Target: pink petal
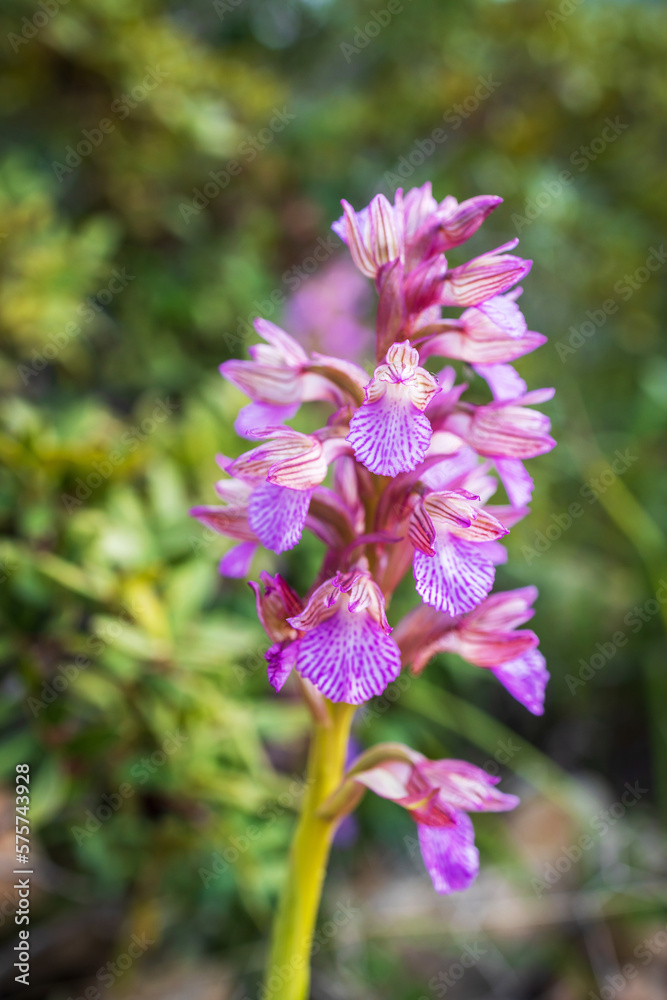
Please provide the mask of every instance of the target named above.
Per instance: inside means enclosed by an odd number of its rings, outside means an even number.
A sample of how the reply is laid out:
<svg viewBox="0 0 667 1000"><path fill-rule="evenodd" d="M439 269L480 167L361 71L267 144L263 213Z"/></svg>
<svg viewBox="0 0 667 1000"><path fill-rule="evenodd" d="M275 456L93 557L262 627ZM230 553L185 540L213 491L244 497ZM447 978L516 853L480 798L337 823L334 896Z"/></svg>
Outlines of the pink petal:
<svg viewBox="0 0 667 1000"><path fill-rule="evenodd" d="M531 585L509 591L495 593L489 596L483 604L473 612L466 621L476 629L488 631L508 630L518 627L533 617L534 611L531 606L537 600L538 594L537 587Z"/></svg>
<svg viewBox="0 0 667 1000"><path fill-rule="evenodd" d="M542 715L544 711L545 688L549 678L544 657L537 649L531 649L522 656L514 660L492 669L492 672L514 698L522 704L534 715Z"/></svg>
<svg viewBox="0 0 667 1000"><path fill-rule="evenodd" d="M531 477L519 459L495 459L495 466L512 507L521 508L527 506L531 500L534 487L534 483Z"/></svg>
<svg viewBox="0 0 667 1000"><path fill-rule="evenodd" d="M486 380L492 393L494 400L512 400L524 395L527 389L526 383L511 365L506 364L473 365L475 372Z"/></svg>
<svg viewBox="0 0 667 1000"><path fill-rule="evenodd" d="M492 588L495 576L495 567L484 551L482 546L447 534L437 535L434 543L435 555L430 557L417 550L414 555L413 568L417 592L427 604L453 615L469 612L483 600Z"/></svg>
<svg viewBox="0 0 667 1000"><path fill-rule="evenodd" d="M237 434L244 437L252 437L255 430L271 427L277 427L293 417L299 409L298 403L282 406L269 403L257 402L251 402L240 410L234 424L234 428Z"/></svg>
<svg viewBox="0 0 667 1000"><path fill-rule="evenodd" d="M520 339L514 339L500 335L494 339L477 340L462 331L454 331L438 334L425 342L421 352L421 361L432 355L447 357L472 363L487 364L513 361L533 351L547 342L547 338L540 333L528 332Z"/></svg>
<svg viewBox="0 0 667 1000"><path fill-rule="evenodd" d="M479 868L479 854L474 844L474 829L471 821L465 813L456 813L457 824L452 827L431 827L419 824L418 833L422 856L426 868L432 880L436 893L445 894L466 889L475 881Z"/></svg>
<svg viewBox="0 0 667 1000"><path fill-rule="evenodd" d="M347 438L355 450L356 458L372 472L378 475L395 476L402 472L412 471L423 461L431 439L431 426L428 418L403 394L401 386L389 384L383 397L374 402L364 403L355 413L350 423L350 432Z"/></svg>
<svg viewBox="0 0 667 1000"><path fill-rule="evenodd" d="M481 195L470 198L456 206L456 202L450 209L439 212L440 222L438 237L438 249L447 249L455 247L468 240L479 228L491 212L504 200L499 196Z"/></svg>
<svg viewBox="0 0 667 1000"><path fill-rule="evenodd" d="M504 292L526 275L532 266L532 262L502 251L508 247L512 248L519 240L515 240L493 251L473 259L449 271L442 291L441 304L456 306L472 306L481 304L487 300Z"/></svg>
<svg viewBox="0 0 667 1000"><path fill-rule="evenodd" d="M400 674L400 653L394 641L383 632L381 628L364 613L350 613L345 606L339 606L333 616L314 627L299 641L297 668L300 674L312 682L324 696L336 702L360 704L381 693Z"/></svg>
<svg viewBox="0 0 667 1000"><path fill-rule="evenodd" d="M296 663L298 642L289 642L287 643L277 643L270 647L265 656L267 664L267 674L269 682L277 692L283 687Z"/></svg>
<svg viewBox="0 0 667 1000"><path fill-rule="evenodd" d="M517 807L520 801L515 795L503 793L495 787L499 783L499 778L491 776L484 770L466 761L454 759L432 760L426 759L417 764L417 768L427 783L439 789L438 796L452 809L470 812L494 812L511 810Z"/></svg>
<svg viewBox="0 0 667 1000"><path fill-rule="evenodd" d="M296 490L267 483L256 488L251 495L248 510L248 518L250 526L264 546L278 553L294 548L301 538L313 490Z"/></svg>
<svg viewBox="0 0 667 1000"><path fill-rule="evenodd" d="M232 578L243 578L248 575L253 557L258 546L256 542L245 542L232 548L224 555L219 564L219 571L220 575Z"/></svg>

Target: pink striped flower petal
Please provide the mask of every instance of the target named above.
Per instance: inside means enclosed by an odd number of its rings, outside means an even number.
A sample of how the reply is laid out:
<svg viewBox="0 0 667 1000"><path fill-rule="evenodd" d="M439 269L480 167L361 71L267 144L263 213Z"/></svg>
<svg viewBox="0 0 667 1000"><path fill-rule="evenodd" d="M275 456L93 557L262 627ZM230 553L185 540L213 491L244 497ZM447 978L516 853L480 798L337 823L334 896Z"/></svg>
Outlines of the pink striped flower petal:
<svg viewBox="0 0 667 1000"><path fill-rule="evenodd" d="M436 536L433 546L436 555L429 556L419 551L414 552L413 569L417 592L427 604L453 615L469 612L485 598L493 586L495 571L493 563L483 551L485 547L442 532Z"/></svg>
<svg viewBox="0 0 667 1000"><path fill-rule="evenodd" d="M467 889L474 882L479 869L479 853L474 844L474 830L470 818L463 811L456 814L456 825L449 827L434 827L418 824L419 842L424 863L433 883L434 889L440 894L446 894Z"/></svg>
<svg viewBox="0 0 667 1000"><path fill-rule="evenodd" d="M336 606L334 614L311 629L298 643L297 669L301 675L311 681L322 694L333 701L360 705L374 696L380 695L400 673L400 653L394 641L384 633L381 627L366 614L352 612L342 603Z"/></svg>
<svg viewBox="0 0 667 1000"><path fill-rule="evenodd" d="M542 715L544 711L544 701L546 685L549 679L549 675L543 655L536 649L530 649L521 656L514 660L492 668L492 672L514 698L522 704L534 715Z"/></svg>
<svg viewBox="0 0 667 1000"><path fill-rule="evenodd" d="M352 444L357 459L374 474L394 477L400 473L412 471L423 461L431 440L431 426L427 417L406 397L402 386L394 385L388 387L383 397L377 401L364 403L356 412L351 420L348 441Z"/></svg>
<svg viewBox="0 0 667 1000"><path fill-rule="evenodd" d="M435 378L418 364L420 354L406 341L392 345L387 352L385 363L377 367L366 389L366 399L350 421L350 430L347 439L354 449L357 459L375 474L393 476L413 470L423 461L431 439L431 425L422 412L440 390Z"/></svg>
<svg viewBox="0 0 667 1000"><path fill-rule="evenodd" d="M269 682L277 693L281 690L296 664L296 660L298 643L294 642L277 643L270 647L265 656L267 664L267 674Z"/></svg>
<svg viewBox="0 0 667 1000"><path fill-rule="evenodd" d="M470 306L479 305L487 300L508 290L528 273L532 265L532 261L528 261L503 251L515 247L519 240L514 240L490 252L473 259L449 271L442 290L441 304L448 306Z"/></svg>
<svg viewBox="0 0 667 1000"><path fill-rule="evenodd" d="M437 787L439 796L452 808L469 812L493 812L506 811L516 808L519 804L518 797L502 792L495 787L501 779L490 775L482 769L466 761L454 759L430 760L426 758L415 766L427 784Z"/></svg>
<svg viewBox="0 0 667 1000"><path fill-rule="evenodd" d="M267 483L257 487L253 492L249 502L248 519L251 528L265 547L277 553L291 549L300 541L313 490L296 490Z"/></svg>

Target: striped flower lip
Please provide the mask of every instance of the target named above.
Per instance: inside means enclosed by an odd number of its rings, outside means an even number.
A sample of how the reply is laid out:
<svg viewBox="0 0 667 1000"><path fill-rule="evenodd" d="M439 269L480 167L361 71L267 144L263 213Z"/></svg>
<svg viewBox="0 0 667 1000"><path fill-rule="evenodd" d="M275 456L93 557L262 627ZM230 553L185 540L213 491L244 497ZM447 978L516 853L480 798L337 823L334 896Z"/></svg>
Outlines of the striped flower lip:
<svg viewBox="0 0 667 1000"><path fill-rule="evenodd" d="M296 652L296 670L326 697L336 702L360 704L383 691L400 673L400 652L390 636L391 630L386 619L383 593L365 569L356 569L346 573L339 573L316 589L302 612L287 619L288 624L303 634L298 641Z"/></svg>
<svg viewBox="0 0 667 1000"><path fill-rule="evenodd" d="M353 447L357 459L370 471L378 475L395 476L399 473L414 470L423 460L431 439L431 425L423 412L431 400L440 390L436 379L419 364L419 353L406 341L392 345L387 352L385 363L377 367L366 389L366 398L352 418L347 439Z"/></svg>
<svg viewBox="0 0 667 1000"><path fill-rule="evenodd" d="M506 529L493 514L476 505L479 497L461 489L452 491L434 491L416 504L410 521L409 536L415 548L413 567L417 591L426 603L451 615L457 615L470 611L485 598L491 589L495 577L494 552L488 550L488 545L508 533Z"/></svg>

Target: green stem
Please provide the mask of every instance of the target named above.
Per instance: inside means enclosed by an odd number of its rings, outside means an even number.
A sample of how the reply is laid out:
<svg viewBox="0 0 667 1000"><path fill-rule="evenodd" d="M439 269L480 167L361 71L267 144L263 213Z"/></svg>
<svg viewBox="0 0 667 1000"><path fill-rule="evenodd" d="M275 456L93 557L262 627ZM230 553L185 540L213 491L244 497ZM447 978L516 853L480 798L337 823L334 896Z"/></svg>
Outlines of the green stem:
<svg viewBox="0 0 667 1000"><path fill-rule="evenodd" d="M308 780L301 813L290 852L288 872L274 927L271 957L266 977L267 995L274 1000L307 1000L309 994L310 960L312 941L331 844L338 820L318 816L317 810L342 781L350 728L356 706L329 703L331 726L315 725L309 753L307 776Z"/></svg>

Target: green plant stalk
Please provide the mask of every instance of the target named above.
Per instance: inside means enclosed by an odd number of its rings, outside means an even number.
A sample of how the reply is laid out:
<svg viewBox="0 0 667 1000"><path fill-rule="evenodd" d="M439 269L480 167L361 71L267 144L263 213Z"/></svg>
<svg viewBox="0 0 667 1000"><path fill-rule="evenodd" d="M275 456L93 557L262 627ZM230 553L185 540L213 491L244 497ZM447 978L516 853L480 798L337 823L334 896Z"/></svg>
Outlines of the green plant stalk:
<svg viewBox="0 0 667 1000"><path fill-rule="evenodd" d="M355 706L327 703L331 725L315 724L309 752L306 789L300 816L290 851L287 879L274 924L272 948L266 975L267 994L274 1000L308 1000L312 942L331 844L339 818L322 818L317 811L343 780L349 733Z"/></svg>

